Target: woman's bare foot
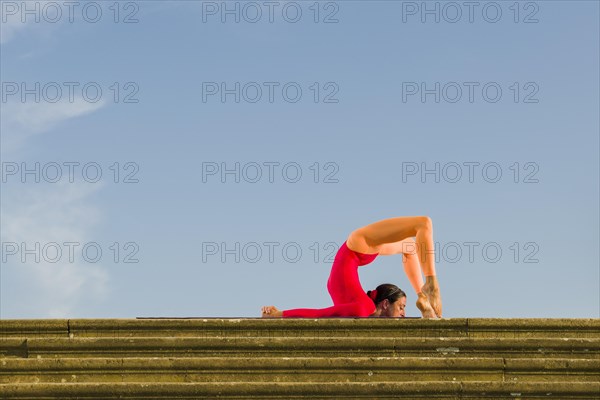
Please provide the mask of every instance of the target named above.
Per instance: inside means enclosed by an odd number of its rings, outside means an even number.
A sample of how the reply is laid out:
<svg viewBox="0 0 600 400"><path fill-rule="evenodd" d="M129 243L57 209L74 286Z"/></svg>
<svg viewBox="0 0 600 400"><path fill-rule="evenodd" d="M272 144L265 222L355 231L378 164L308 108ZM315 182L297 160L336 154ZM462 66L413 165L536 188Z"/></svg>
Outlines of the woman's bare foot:
<svg viewBox="0 0 600 400"><path fill-rule="evenodd" d="M418 298L416 304L417 308L421 311L423 319L424 318L436 318L436 316L435 312L430 304L430 303L427 296L423 293L419 293Z"/></svg>
<svg viewBox="0 0 600 400"><path fill-rule="evenodd" d="M261 310L262 312L262 318L275 318L282 317L282 311L278 310L275 306L263 306Z"/></svg>
<svg viewBox="0 0 600 400"><path fill-rule="evenodd" d="M421 290L427 297L431 306L438 317L442 318L442 305L441 298L438 281L436 276L427 276L426 281Z"/></svg>

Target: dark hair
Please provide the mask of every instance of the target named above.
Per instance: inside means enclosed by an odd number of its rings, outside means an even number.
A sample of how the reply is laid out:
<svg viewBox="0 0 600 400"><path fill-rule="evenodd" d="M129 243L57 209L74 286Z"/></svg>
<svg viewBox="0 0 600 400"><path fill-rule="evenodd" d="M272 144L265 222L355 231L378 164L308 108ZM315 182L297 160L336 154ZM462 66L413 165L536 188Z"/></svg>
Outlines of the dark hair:
<svg viewBox="0 0 600 400"><path fill-rule="evenodd" d="M401 298L406 296L405 292L400 289L400 288L393 284L386 283L378 286L374 291L370 290L366 294L373 300L376 305L387 298L391 304L393 303Z"/></svg>

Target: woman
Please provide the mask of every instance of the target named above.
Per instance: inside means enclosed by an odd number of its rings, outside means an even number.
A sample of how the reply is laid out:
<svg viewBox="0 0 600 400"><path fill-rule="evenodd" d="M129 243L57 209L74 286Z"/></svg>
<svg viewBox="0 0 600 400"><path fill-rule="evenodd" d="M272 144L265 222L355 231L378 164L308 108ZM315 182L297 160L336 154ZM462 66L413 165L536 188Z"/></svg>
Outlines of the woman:
<svg viewBox="0 0 600 400"><path fill-rule="evenodd" d="M404 317L405 293L394 285L386 284L378 286L376 290L365 293L358 278L358 266L369 264L379 255L403 254L404 269L410 282L418 297L416 305L424 318L442 317L442 306L440 292L435 269L433 230L431 218L425 216L397 217L378 221L353 231L337 252L327 284L327 288L333 300L334 306L321 309L294 309L281 311L273 306L262 306L262 318L290 317ZM424 282L420 271L426 276Z"/></svg>

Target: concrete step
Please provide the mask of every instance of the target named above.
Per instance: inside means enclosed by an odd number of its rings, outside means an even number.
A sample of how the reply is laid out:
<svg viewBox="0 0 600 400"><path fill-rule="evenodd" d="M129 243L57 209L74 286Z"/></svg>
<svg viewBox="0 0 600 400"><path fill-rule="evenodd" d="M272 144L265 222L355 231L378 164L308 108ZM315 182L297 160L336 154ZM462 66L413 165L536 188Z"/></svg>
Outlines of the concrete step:
<svg viewBox="0 0 600 400"><path fill-rule="evenodd" d="M318 383L275 382L268 384L261 382L190 383L76 383L0 384L0 392L5 399L62 399L66 398L139 399L156 399L160 398L181 399L189 398L198 399L212 398L231 399L267 398L272 399L325 399L329 398L362 399L376 397L380 399L457 399L461 398L478 399L538 399L542 398L579 399L594 399L600 391L600 383L563 383L529 382L522 383L502 382L386 382L368 383L338 382Z"/></svg>
<svg viewBox="0 0 600 400"><path fill-rule="evenodd" d="M460 357L456 358L398 357L300 357L222 358L218 357L144 358L133 357L129 358L53 358L3 359L0 374L0 383L72 383L115 382L170 382L174 383L193 382L353 382L481 381L500 382L600 382L600 358L595 360L503 358L478 358Z"/></svg>
<svg viewBox="0 0 600 400"><path fill-rule="evenodd" d="M357 399L600 399L600 320L591 319L557 320L535 319L446 319L434 320L367 318L283 319L159 319L113 320L103 319L51 320L0 320L0 399L120 398L125 399L328 399L332 398Z"/></svg>
<svg viewBox="0 0 600 400"><path fill-rule="evenodd" d="M600 339L564 338L452 338L414 337L400 338L378 337L364 337L238 337L203 337L83 338L40 338L24 339L12 338L0 340L0 355L20 357L131 357L186 356L190 357L209 356L226 356L260 357L277 355L281 357L306 356L382 356L393 357L404 356L437 357L456 356L520 358L524 357L539 358L592 358L600 356Z"/></svg>
<svg viewBox="0 0 600 400"><path fill-rule="evenodd" d="M303 318L291 319L233 318L227 319L217 318L171 319L156 318L152 319L90 319L26 320L0 320L0 338L21 337L154 337L162 336L177 337L366 337L471 337L518 338L537 337L600 338L600 319L511 319L461 318L429 320L418 318L390 319L382 318L331 318L309 319Z"/></svg>

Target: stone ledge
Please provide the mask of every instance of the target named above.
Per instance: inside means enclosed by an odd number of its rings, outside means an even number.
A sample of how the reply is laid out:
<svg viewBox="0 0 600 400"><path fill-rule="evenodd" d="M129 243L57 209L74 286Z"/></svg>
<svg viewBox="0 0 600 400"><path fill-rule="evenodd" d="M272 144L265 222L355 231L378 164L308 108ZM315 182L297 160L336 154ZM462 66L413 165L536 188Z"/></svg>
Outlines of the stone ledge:
<svg viewBox="0 0 600 400"><path fill-rule="evenodd" d="M208 357L202 358L183 357L147 358L138 357L134 358L57 358L3 359L0 371L0 383L63 382L67 383L108 382L237 382L241 380L255 382L336 382L429 381L540 381L600 382L600 360L542 359L534 360L526 359L481 358L465 357L458 358L396 357L278 357L248 358L233 357L229 358Z"/></svg>
<svg viewBox="0 0 600 400"><path fill-rule="evenodd" d="M490 399L597 399L600 392L600 319L443 319L439 320L348 318L301 319L243 319L204 318L200 319L87 319L59 320L0 320L0 383L0 397L11 399L111 398L147 399L154 398L177 399L219 398L322 399L333 398L356 399Z"/></svg>
<svg viewBox="0 0 600 400"><path fill-rule="evenodd" d="M271 383L266 386L263 382L255 383L212 383L123 383L49 384L45 383L33 384L18 384L0 385L0 391L6 399L31 397L40 398L88 397L117 398L197 398L201 396L229 396L230 398L242 396L277 396L281 398L296 396L323 398L330 396L346 396L343 398L368 398L368 396L393 396L397 398L413 398L437 396L465 396L483 398L521 398L558 396L562 399L581 398L591 398L600 392L600 383L524 382L519 383L505 382L399 382L355 383L348 382L324 383Z"/></svg>
<svg viewBox="0 0 600 400"><path fill-rule="evenodd" d="M227 331L229 335L248 336L342 336L370 336L374 334L378 336L419 336L473 337L484 336L525 337L600 337L600 319L531 319L458 318L429 320L418 318L393 319L387 318L321 318L317 319L301 318L272 319L252 318L204 318L182 319L158 318L154 319L122 319L0 320L0 338L44 336L98 337L102 336L115 337L160 336L166 335L173 336L218 336Z"/></svg>
<svg viewBox="0 0 600 400"><path fill-rule="evenodd" d="M597 357L600 353L600 339L564 338L524 338L520 339L494 338L382 338L372 337L322 338L298 337L220 338L216 337L200 338L185 337L179 338L164 337L158 338L35 338L26 340L13 338L0 340L0 355L17 357L147 357L170 356L189 357L212 356L226 357L230 356L251 357L277 356L281 357L300 356L338 356L342 354L348 357L357 356L388 356L455 357L459 356L519 358L525 357L538 358L584 358Z"/></svg>

